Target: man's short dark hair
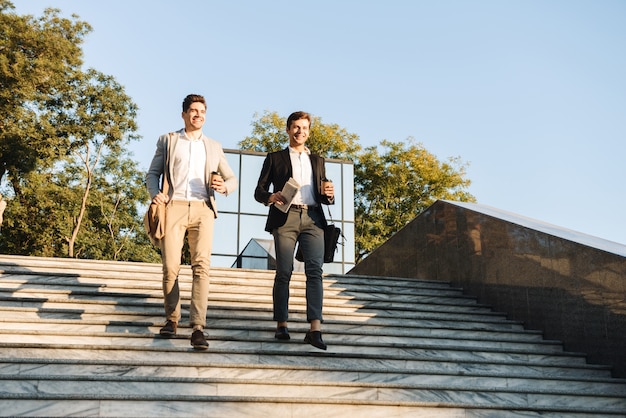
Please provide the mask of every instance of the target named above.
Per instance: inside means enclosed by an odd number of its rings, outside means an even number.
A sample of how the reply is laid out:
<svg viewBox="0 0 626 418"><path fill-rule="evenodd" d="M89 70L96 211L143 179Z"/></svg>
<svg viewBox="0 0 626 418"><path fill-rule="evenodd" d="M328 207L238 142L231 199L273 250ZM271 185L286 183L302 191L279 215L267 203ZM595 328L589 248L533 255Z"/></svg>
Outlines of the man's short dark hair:
<svg viewBox="0 0 626 418"><path fill-rule="evenodd" d="M192 103L198 102L202 103L205 107L206 109L206 103L205 98L201 95L194 94L190 94L185 97L185 98L182 104L182 108L183 112L187 112L190 107Z"/></svg>
<svg viewBox="0 0 626 418"><path fill-rule="evenodd" d="M312 121L311 120L311 116L309 113L302 111L298 111L294 112L288 117L286 125L287 129L289 129L292 123L293 122L302 119L306 119L309 121L309 125L311 125Z"/></svg>

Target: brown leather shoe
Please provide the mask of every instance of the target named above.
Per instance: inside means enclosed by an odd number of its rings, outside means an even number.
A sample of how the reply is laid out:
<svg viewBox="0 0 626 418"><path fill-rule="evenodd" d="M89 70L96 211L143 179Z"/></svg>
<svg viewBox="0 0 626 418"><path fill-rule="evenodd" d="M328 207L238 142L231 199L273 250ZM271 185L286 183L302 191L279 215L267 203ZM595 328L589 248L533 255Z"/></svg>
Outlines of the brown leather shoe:
<svg viewBox="0 0 626 418"><path fill-rule="evenodd" d="M171 337L176 335L177 327L177 322L171 321L172 320L167 320L165 324L160 330L159 334L162 336L167 337Z"/></svg>
<svg viewBox="0 0 626 418"><path fill-rule="evenodd" d="M191 344L195 350L207 350L209 346L209 345L205 337L203 330L198 329L198 330L193 331L192 335L191 336Z"/></svg>

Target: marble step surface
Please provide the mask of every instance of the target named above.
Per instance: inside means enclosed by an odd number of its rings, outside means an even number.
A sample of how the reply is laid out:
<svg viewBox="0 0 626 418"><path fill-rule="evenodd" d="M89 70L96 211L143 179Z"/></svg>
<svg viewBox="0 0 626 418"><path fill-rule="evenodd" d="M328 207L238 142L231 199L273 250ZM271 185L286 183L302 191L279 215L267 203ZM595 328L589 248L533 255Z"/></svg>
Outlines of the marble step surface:
<svg viewBox="0 0 626 418"><path fill-rule="evenodd" d="M44 318L52 318L56 308L57 318L61 318L60 311L73 309L72 304L79 305L81 318L86 319L86 315L90 313L95 319L98 311L104 311L101 317L110 314L130 313L123 308L140 309L151 317L142 319L139 310L134 320L153 321L153 325L162 321L160 317L162 312L161 301L144 299L138 300L128 296L111 296L112 300L90 299L88 293L77 295L73 293L62 292L59 296L45 294L43 299L39 293L22 292L18 293L3 292L2 298L5 302L3 309L13 306L18 309L30 298L40 304L41 308L30 311L36 322L44 326L52 321ZM401 316L396 312L392 315L384 315L384 311L379 310L376 319L369 320L365 326L379 324L379 326L389 327L399 323L408 323L411 318L410 327L395 327L401 329L413 331L419 329L423 331L417 336L422 339L432 333L432 329L439 329L443 331L451 327L457 332L456 338L464 338L458 331L487 329L491 331L520 328L522 326L498 316L482 316L469 313L462 314L455 312L426 312L414 313L421 308L417 307L406 315ZM237 318L243 309L233 312L233 307L229 306L231 313L226 314L228 318L234 318L250 323L251 320L258 321L260 311L256 311L257 315L244 318ZM224 305L218 307L210 305L208 317L210 327L219 327L219 323L211 321L215 310L225 310ZM293 319L298 320L298 315L303 315L304 309L304 300L300 306L297 302L291 303L294 307ZM332 306L327 309L327 316L333 317L338 323L341 312L337 312ZM271 316L268 299L265 305L259 305L264 309L266 319ZM537 334L522 332L517 335L529 336L536 341ZM27 324L29 312L24 312L20 317L24 317ZM66 325L71 327L71 322L57 326L60 331ZM43 315L44 310L50 311L50 315ZM49 324L47 328L54 328L54 324ZM466 333L465 338L469 338L470 334ZM390 320L384 323L384 317ZM107 308L114 311L108 313ZM549 344L542 340L543 345ZM12 327L7 324L8 330ZM272 323L269 328L273 327Z"/></svg>
<svg viewBox="0 0 626 418"><path fill-rule="evenodd" d="M621 403L621 397L583 391L547 390L540 391L528 388L514 389L500 389L468 387L455 387L449 384L440 386L416 384L349 382L313 382L305 380L209 378L185 378L154 376L95 376L73 375L56 376L44 375L31 375L5 379L0 375L0 393L9 393L15 398L32 394L35 389L40 400L49 396L51 400L69 393L80 393L82 399L91 399L132 397L159 401L164 394L177 399L194 396L213 397L219 396L236 397L275 398L278 393L282 399L305 398L312 400L363 401L374 400L386 402L440 402L444 397L447 402L459 405L476 403L484 405L505 403L513 408L536 407L546 407L563 410L584 409L592 403L599 409L609 409Z"/></svg>
<svg viewBox="0 0 626 418"><path fill-rule="evenodd" d="M160 293L161 280L143 281L123 281L119 279L113 280L107 277L93 278L78 278L67 276L57 276L52 279L42 276L24 274L14 275L5 274L5 279L3 283L3 292L35 292L38 288L41 293L67 293L71 290L73 294L90 294L95 291L102 296L115 296L119 293L131 291L148 297L153 296L158 297ZM483 305L479 305L474 298L464 295L459 291L446 291L438 289L421 289L415 284L411 287L384 290L386 286L379 286L366 284L354 285L354 289L347 291L344 286L338 286L325 280L325 293L338 301L348 302L356 298L363 302L381 302L397 304L419 302L455 306L466 306L472 308L482 308L486 313L490 312L490 308ZM217 277L211 277L211 294L223 294L227 295L243 293L247 295L267 297L272 285L270 279L254 283L243 276L237 281L232 280L224 281ZM189 290L191 286L191 277L180 277L179 281L181 290ZM292 289L296 291L305 288L304 279L292 279Z"/></svg>
<svg viewBox="0 0 626 418"><path fill-rule="evenodd" d="M136 378L157 376L176 378L236 378L248 380L286 380L314 382L342 382L389 383L402 384L426 388L445 387L465 390L476 388L491 390L497 387L504 387L510 390L526 390L528 385L532 383L533 390L541 392L551 391L555 393L563 390L562 384L568 377L557 376L505 375L489 372L477 373L473 375L462 375L437 371L408 370L404 369L396 371L367 364L360 368L353 367L347 368L340 365L322 367L316 364L308 366L301 364L213 363L200 360L182 363L166 359L160 361L153 359L143 362L127 360L123 361L86 359L82 360L71 359L63 360L59 359L53 363L43 362L41 360L15 357L0 362L0 376L6 379L36 376L62 377L75 375L112 378L119 377L131 377ZM587 395L623 396L626 386L626 382L606 377L595 377L585 376L567 388L570 391L583 392Z"/></svg>
<svg viewBox="0 0 626 418"><path fill-rule="evenodd" d="M612 378L607 365L587 364L584 353L566 352L560 342L543 339L540 330L530 330L483 305L444 282L378 277L330 275L325 278L324 337L330 348L324 352L302 342L306 330L303 275L294 274L290 304L291 342L274 341L271 314L271 290L274 272L230 269L213 269L207 323L210 347L206 352L195 352L189 344L190 330L182 320L178 337L166 339L156 335L163 321L160 288L160 265L26 257L0 256L0 416L270 416L321 415L471 417L557 417L626 416L626 381ZM190 270L184 267L180 279L183 302L183 316L187 315Z"/></svg>
<svg viewBox="0 0 626 418"><path fill-rule="evenodd" d="M403 311L411 312L416 311L416 304L431 307L426 312L439 308L440 311L459 312L463 314L480 315L488 317L500 317L500 314L478 309L473 306L463 309L466 305L459 303L451 309L449 299L440 298L435 296L423 297L414 297L412 302L408 296L404 296L396 301L374 300L368 296L353 296L349 298L336 295L331 291L325 291L325 298L329 300L326 305L330 308L339 309L365 310L372 309L376 310L383 309L401 313ZM119 291L96 291L89 289L59 289L60 285L56 285L56 289L52 286L41 285L43 289L0 287L0 297L4 299L26 297L43 301L58 301L74 299L78 299L82 296L86 296L84 303L99 301L106 303L119 304L122 297L125 304L138 303L149 303L158 304L160 298L156 291L149 293L134 293ZM239 293L237 288L228 293L222 288L218 291L216 286L210 287L209 302L215 304L219 303L233 305L250 303L257 304L271 304L271 288L269 291L270 295L262 294ZM290 298L290 302L301 305L305 302L304 295L295 294ZM181 291L188 293L187 289L182 288ZM188 296L184 294L184 299L188 301Z"/></svg>
<svg viewBox="0 0 626 418"><path fill-rule="evenodd" d="M69 400L58 397L53 399L37 400L9 399L3 400L2 409L9 416L65 417L69 416L92 417L235 417L247 418L254 417L290 418L312 416L335 417L384 418L413 418L417 417L440 418L580 418L623 417L623 414L592 410L586 412L573 409L544 408L540 411L529 409L495 409L490 405L455 405L451 403L408 403L374 401L339 402L333 399L317 400L302 399L225 397L221 396L214 397L204 396L188 397L183 400L163 394L159 401L145 400L141 398L109 399L100 398L91 400L75 399Z"/></svg>
<svg viewBox="0 0 626 418"><path fill-rule="evenodd" d="M302 365L315 365L319 367L330 367L334 365L363 368L382 367L394 372L404 371L466 375L496 374L501 375L581 379L610 377L610 369L600 365L571 364L560 362L553 363L522 357L518 359L494 360L465 354L459 358L444 357L439 351L429 356L427 352L422 355L402 354L391 355L374 351L362 353L355 347L351 352L333 351L322 352L304 343L299 339L286 344L267 343L249 344L244 348L239 344L209 340L210 346L208 350L200 353L193 351L187 338L169 341L155 337L151 346L112 344L86 344L82 340L74 344L0 343L4 358L50 358L64 360L76 359L107 360L123 361L131 357L137 361L170 361L173 357L193 362L199 360L198 355L202 355L201 360L229 364L235 364L261 361L265 364Z"/></svg>
<svg viewBox="0 0 626 418"><path fill-rule="evenodd" d="M162 300L132 296L102 298L95 294L92 298L87 295L46 295L39 293L30 293L8 294L0 292L0 299L3 307L19 307L29 303L45 309L81 309L85 312L107 311L113 314L126 312L130 310L156 312L162 310ZM397 321L406 320L422 321L424 320L439 321L443 324L447 323L466 324L470 326L480 324L491 325L505 329L522 329L522 323L511 321L502 316L486 315L460 311L423 311L418 308L397 310L386 306L376 309L371 307L363 308L353 305L335 305L330 301L324 305L324 315L345 315L351 317L373 317ZM261 300L253 300L243 297L236 300L230 300L218 299L213 296L209 296L208 311L237 310L266 310L271 309L271 301ZM305 307L305 297L293 296L290 300L290 307L295 312L303 312ZM182 298L182 308L187 311L189 304L187 298Z"/></svg>
<svg viewBox="0 0 626 418"><path fill-rule="evenodd" d="M564 352L562 346L558 341L551 341L531 339L524 339L525 333L518 338L507 339L503 336L497 336L485 331L477 333L460 329L437 335L432 328L407 328L395 327L396 331L390 327L376 327L368 325L333 324L324 331L328 339L336 335L340 336L342 343L376 345L385 344L400 347L438 348L444 346L471 349L505 350L509 352L526 353L560 354ZM36 318L32 315L22 315L20 319L0 318L1 327L0 334L7 335L7 342L10 334L21 335L52 335L83 336L122 335L135 338L149 338L158 332L162 321L153 316L153 322L111 321L102 321L69 319L65 320ZM273 321L250 317L246 325L234 324L232 318L224 319L207 319L207 329L213 338L223 340L243 338L262 341L273 336ZM293 322L290 328L293 335L306 333L307 325ZM179 333L190 334L191 331L182 324Z"/></svg>
<svg viewBox="0 0 626 418"><path fill-rule="evenodd" d="M580 367L584 370L587 369L584 357L558 353L543 353L535 351L510 351L498 349L464 348L439 345L396 345L385 343L349 342L329 334L325 339L329 347L328 354L352 356L356 351L362 357L385 357L389 359L401 359L406 362L434 361L464 363L480 365L488 364L519 365L532 366L541 370L544 366L571 368ZM78 334L70 335L61 333L53 334L44 334L40 332L25 332L20 335L13 333L0 333L4 345L19 344L25 347L47 345L77 346L81 345L89 347L121 346L135 349L162 348L185 350L189 348L189 333L167 340L151 335L146 337L129 335L121 333ZM308 346L295 339L286 344L267 338L256 338L243 334L239 338L210 335L208 339L212 350L236 352L235 350L247 351L264 350L282 353L289 351L299 352L304 349L308 351Z"/></svg>

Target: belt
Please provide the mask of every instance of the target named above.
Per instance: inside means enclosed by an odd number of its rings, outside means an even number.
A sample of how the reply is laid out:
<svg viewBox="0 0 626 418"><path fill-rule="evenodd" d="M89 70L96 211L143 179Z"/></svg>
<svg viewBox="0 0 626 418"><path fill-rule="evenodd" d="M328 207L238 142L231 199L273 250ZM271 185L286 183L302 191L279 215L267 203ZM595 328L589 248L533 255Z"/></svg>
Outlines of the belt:
<svg viewBox="0 0 626 418"><path fill-rule="evenodd" d="M316 205L297 204L292 204L290 207L291 210L293 208L303 210L312 209L318 206Z"/></svg>
<svg viewBox="0 0 626 418"><path fill-rule="evenodd" d="M176 205L182 205L191 207L194 206L208 206L205 200L195 200L191 201L183 200L172 200L169 204Z"/></svg>

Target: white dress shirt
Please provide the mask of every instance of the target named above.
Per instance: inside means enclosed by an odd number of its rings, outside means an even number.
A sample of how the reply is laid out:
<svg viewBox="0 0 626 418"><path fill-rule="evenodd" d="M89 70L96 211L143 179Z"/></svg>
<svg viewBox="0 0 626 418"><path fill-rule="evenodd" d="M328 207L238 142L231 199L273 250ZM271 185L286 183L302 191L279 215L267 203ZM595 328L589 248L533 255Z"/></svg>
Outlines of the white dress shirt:
<svg viewBox="0 0 626 418"><path fill-rule="evenodd" d="M173 200L199 201L202 200L208 201L209 197L206 188L205 179L206 152L202 134L198 139L190 139L182 132L173 155L173 160L171 163L173 172L173 176L172 180L174 189Z"/></svg>
<svg viewBox="0 0 626 418"><path fill-rule="evenodd" d="M289 146L289 152L292 166L293 178L301 185L300 189L293 199L292 204L300 205L305 204L311 206L316 205L314 189L313 190L314 185L312 167L310 159L310 152L308 148L305 148L305 152L299 152Z"/></svg>

